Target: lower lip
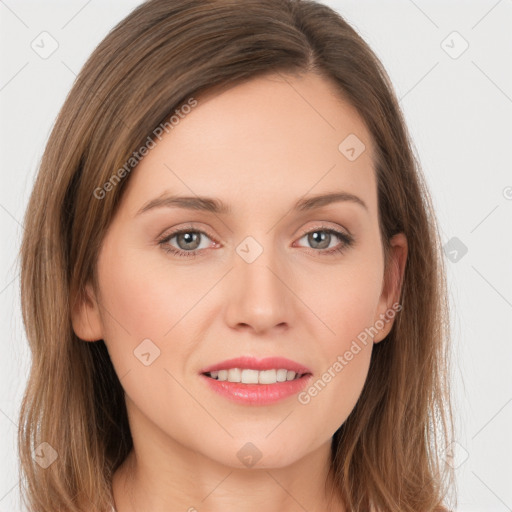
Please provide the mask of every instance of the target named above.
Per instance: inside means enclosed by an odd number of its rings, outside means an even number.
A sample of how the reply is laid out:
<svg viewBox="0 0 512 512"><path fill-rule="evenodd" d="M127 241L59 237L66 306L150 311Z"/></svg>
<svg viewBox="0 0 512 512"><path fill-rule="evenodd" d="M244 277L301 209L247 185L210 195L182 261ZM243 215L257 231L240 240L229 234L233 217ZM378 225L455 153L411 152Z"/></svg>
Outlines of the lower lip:
<svg viewBox="0 0 512 512"><path fill-rule="evenodd" d="M234 383L227 381L219 381L203 374L200 376L205 380L212 390L225 397L239 403L243 403L253 405L264 405L271 404L294 395L298 393L305 388L312 375L308 374L298 379L272 384L252 384Z"/></svg>

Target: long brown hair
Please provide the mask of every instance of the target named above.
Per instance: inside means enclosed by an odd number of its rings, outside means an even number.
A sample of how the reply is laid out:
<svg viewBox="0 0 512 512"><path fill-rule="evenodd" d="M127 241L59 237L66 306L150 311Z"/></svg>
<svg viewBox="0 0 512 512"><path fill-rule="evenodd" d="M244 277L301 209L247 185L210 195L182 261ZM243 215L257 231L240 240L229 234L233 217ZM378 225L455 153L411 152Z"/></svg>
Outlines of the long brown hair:
<svg viewBox="0 0 512 512"><path fill-rule="evenodd" d="M335 83L341 96L354 106L366 124L377 150L374 163L378 186L379 222L385 252L394 233L403 232L408 240L408 255L400 300L403 307L386 340L374 346L367 381L354 410L332 438L331 474L337 490L350 511L424 512L441 510L454 481L453 472L441 455L454 437L449 380L449 321L445 272L438 230L430 196L391 83L378 58L358 34L336 11L311 0L151 0L144 2L114 28L93 52L78 76L58 116L45 150L25 216L25 230L20 250L22 313L32 357L31 371L21 406L18 439L23 500L32 512L108 511L113 503L111 477L133 447L120 379L115 373L103 340L86 344L73 332L70 311L90 281L97 288L96 262L100 245L130 177L126 164L136 149L148 143L153 131L193 97L220 87L229 87L266 73L316 73ZM47 468L34 454L34 450L50 464Z"/></svg>

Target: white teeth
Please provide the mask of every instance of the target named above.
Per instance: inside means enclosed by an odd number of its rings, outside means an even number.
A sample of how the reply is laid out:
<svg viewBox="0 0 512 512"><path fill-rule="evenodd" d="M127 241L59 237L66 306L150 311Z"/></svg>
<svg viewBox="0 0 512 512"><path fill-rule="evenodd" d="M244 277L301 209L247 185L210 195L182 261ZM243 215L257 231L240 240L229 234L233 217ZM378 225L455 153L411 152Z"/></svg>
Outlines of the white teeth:
<svg viewBox="0 0 512 512"><path fill-rule="evenodd" d="M287 370L285 369L280 369L278 370L277 371L277 382L283 382L287 380Z"/></svg>
<svg viewBox="0 0 512 512"><path fill-rule="evenodd" d="M249 369L245 369L240 373L242 373L241 380L242 383L251 384L257 384L258 382L258 376L259 372L257 370Z"/></svg>
<svg viewBox="0 0 512 512"><path fill-rule="evenodd" d="M277 374L276 370L272 369L271 370L261 371L259 373L258 382L261 384L272 384L277 382Z"/></svg>
<svg viewBox="0 0 512 512"><path fill-rule="evenodd" d="M209 372L211 378L221 381L225 381L237 383L254 384L274 384L278 382L290 381L301 377L302 375L290 370L284 369L274 369L261 371L250 369L230 368L232 369L227 369Z"/></svg>
<svg viewBox="0 0 512 512"><path fill-rule="evenodd" d="M242 377L242 373L240 369L238 368L233 368L228 370L228 375L227 380L230 382L241 382Z"/></svg>
<svg viewBox="0 0 512 512"><path fill-rule="evenodd" d="M296 375L297 374L293 371L288 370L286 379L289 381L294 379Z"/></svg>

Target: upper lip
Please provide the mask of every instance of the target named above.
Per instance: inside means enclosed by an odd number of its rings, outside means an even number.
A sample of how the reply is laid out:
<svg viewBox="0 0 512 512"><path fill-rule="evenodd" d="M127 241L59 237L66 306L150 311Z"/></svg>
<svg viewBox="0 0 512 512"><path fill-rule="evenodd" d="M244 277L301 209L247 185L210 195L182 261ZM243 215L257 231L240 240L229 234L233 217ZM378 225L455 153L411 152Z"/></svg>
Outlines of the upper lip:
<svg viewBox="0 0 512 512"><path fill-rule="evenodd" d="M199 373L208 373L214 371L231 369L232 368L261 370L280 369L285 369L293 371L298 374L303 374L312 373L309 368L299 363L289 359L281 357L269 357L261 359L258 359L251 356L244 356L236 358L223 361L204 368Z"/></svg>

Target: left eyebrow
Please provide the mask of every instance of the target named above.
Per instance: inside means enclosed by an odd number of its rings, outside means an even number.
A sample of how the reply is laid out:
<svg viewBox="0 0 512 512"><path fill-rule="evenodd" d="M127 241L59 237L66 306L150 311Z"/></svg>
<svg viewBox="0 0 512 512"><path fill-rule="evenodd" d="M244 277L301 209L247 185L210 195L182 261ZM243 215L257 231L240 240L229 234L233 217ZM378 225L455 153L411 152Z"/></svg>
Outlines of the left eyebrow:
<svg viewBox="0 0 512 512"><path fill-rule="evenodd" d="M136 215L139 215L152 209L164 207L172 207L203 211L219 214L227 214L232 213L231 207L227 205L219 199L202 196L189 196L163 195L149 201L140 208ZM367 205L362 199L355 195L347 192L335 192L337 193L324 194L303 198L296 202L293 208L296 211L307 211L322 207L335 202L351 202L359 205L368 211Z"/></svg>
<svg viewBox="0 0 512 512"><path fill-rule="evenodd" d="M317 208L336 202L351 202L361 206L368 211L368 208L366 204L362 199L355 195L344 191L328 194L316 195L301 199L295 204L294 209L299 211L310 210Z"/></svg>

